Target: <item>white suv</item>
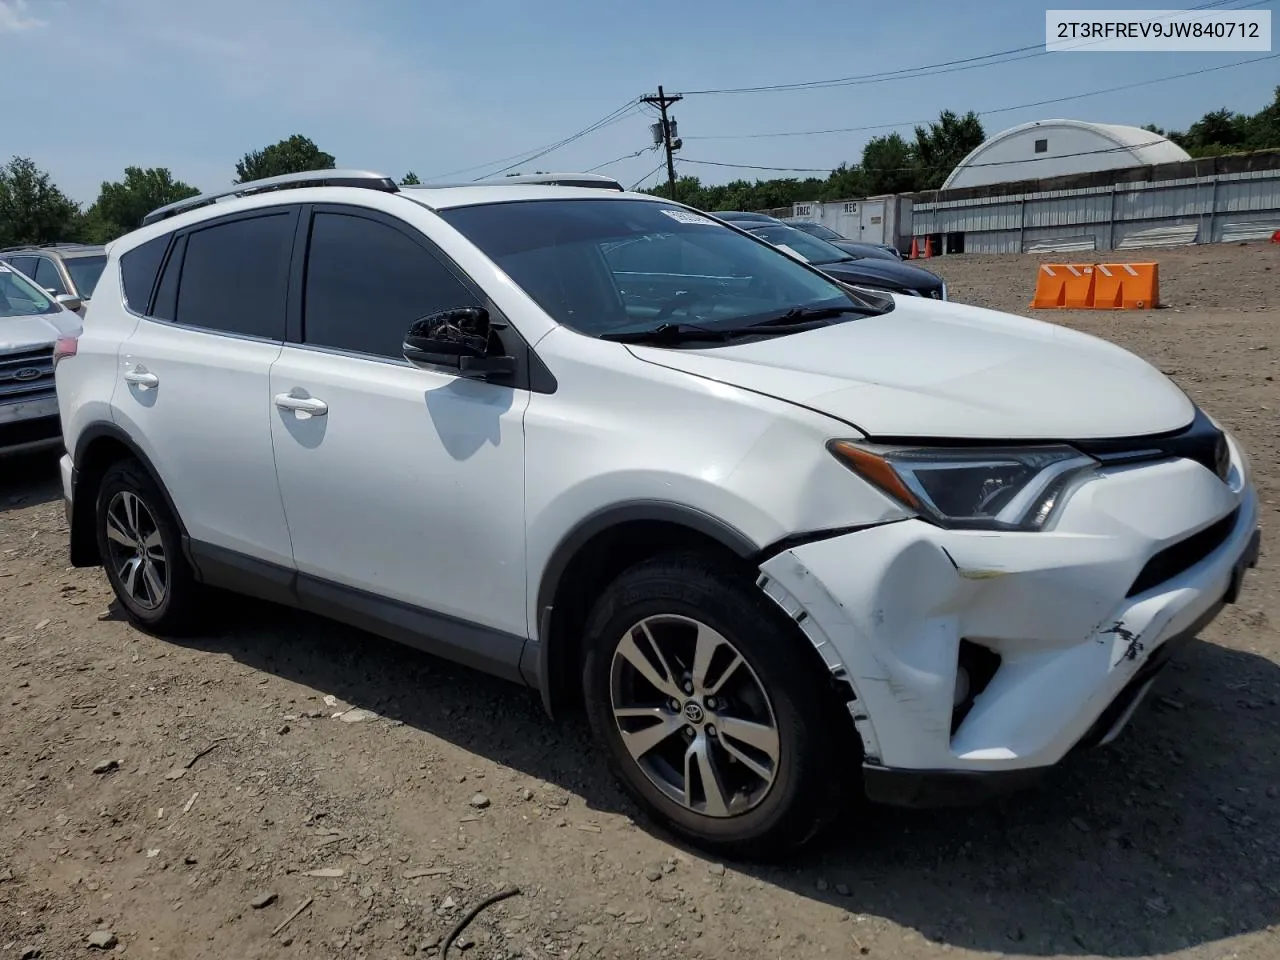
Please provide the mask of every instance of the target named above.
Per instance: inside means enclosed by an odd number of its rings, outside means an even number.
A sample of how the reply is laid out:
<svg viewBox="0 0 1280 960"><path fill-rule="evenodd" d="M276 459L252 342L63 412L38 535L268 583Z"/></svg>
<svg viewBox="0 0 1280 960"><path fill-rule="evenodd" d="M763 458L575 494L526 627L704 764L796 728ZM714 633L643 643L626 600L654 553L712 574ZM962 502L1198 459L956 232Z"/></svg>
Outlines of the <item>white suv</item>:
<svg viewBox="0 0 1280 960"><path fill-rule="evenodd" d="M613 189L521 183L407 189L373 173L326 172L237 187L238 195L185 200L114 244L79 338L59 343L56 377L67 452L62 467L74 565L103 565L122 606L137 625L163 633L194 624L201 587L216 586L308 609L534 687L553 713L580 702L623 785L664 825L713 850L758 855L795 848L842 808L853 784L874 800L918 806L974 798L1042 772L1073 749L1115 736L1174 647L1232 601L1258 552L1257 498L1242 449L1155 368L1113 345L1057 326L953 303L859 293L747 234L673 202Z"/></svg>

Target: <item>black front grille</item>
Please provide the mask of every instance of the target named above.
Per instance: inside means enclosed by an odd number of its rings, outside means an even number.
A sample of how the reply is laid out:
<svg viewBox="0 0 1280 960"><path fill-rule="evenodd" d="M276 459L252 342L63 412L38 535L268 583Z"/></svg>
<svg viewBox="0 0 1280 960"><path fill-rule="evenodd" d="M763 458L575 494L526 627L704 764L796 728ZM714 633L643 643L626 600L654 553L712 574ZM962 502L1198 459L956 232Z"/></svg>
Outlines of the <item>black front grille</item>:
<svg viewBox="0 0 1280 960"><path fill-rule="evenodd" d="M55 387L52 356L53 346L0 353L0 403L13 402L53 395Z"/></svg>
<svg viewBox="0 0 1280 960"><path fill-rule="evenodd" d="M1218 549L1230 535L1238 519L1239 507L1228 515L1210 526L1160 551L1151 558L1139 573L1125 596L1133 597L1157 586L1186 571Z"/></svg>
<svg viewBox="0 0 1280 960"><path fill-rule="evenodd" d="M1106 463L1137 462L1147 460L1180 458L1196 461L1225 481L1230 469L1230 455L1225 435L1197 408L1194 419L1188 427L1174 433L1132 438L1077 441L1074 446Z"/></svg>

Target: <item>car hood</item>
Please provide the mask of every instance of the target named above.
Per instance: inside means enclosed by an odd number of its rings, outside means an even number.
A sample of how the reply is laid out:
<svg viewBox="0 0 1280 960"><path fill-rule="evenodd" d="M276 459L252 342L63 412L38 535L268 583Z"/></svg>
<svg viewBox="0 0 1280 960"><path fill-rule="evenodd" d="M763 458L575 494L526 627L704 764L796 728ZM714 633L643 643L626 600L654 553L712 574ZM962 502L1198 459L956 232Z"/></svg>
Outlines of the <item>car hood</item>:
<svg viewBox="0 0 1280 960"><path fill-rule="evenodd" d="M1048 323L953 303L898 295L893 311L775 338L705 349L668 349L646 346L629 347L639 359L791 402L842 420L872 437L1068 440L1139 436L1183 429L1194 417L1194 405L1174 383L1145 361L1109 342Z"/></svg>
<svg viewBox="0 0 1280 960"><path fill-rule="evenodd" d="M0 316L0 351L11 351L52 345L61 336L78 334L81 329L80 317L69 311L61 311L57 313L33 316L9 317Z"/></svg>
<svg viewBox="0 0 1280 960"><path fill-rule="evenodd" d="M912 290L931 289L941 286L942 280L930 271L899 261L866 257L852 261L813 266L831 276L846 282L862 282L871 283L881 281Z"/></svg>

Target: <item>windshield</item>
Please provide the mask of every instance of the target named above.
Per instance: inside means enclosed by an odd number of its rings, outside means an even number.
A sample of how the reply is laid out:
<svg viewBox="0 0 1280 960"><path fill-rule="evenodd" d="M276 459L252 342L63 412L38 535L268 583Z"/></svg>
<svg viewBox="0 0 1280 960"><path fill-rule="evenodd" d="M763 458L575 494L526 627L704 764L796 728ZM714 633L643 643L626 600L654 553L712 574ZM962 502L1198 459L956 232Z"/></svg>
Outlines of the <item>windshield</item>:
<svg viewBox="0 0 1280 960"><path fill-rule="evenodd" d="M5 264L0 264L0 318L8 318L54 314L58 313L62 310L51 297Z"/></svg>
<svg viewBox="0 0 1280 960"><path fill-rule="evenodd" d="M817 265L826 264L851 259L848 254L824 240L819 239L793 227L781 224L757 226L753 224L747 227L753 234L776 246L793 253L809 263Z"/></svg>
<svg viewBox="0 0 1280 960"><path fill-rule="evenodd" d="M473 242L559 323L592 336L643 330L670 323L695 323L710 329L740 328L797 308L876 313L885 308L879 301L865 301L830 280L770 248L691 210L660 202L623 198L519 201L445 209L439 215Z"/></svg>
<svg viewBox="0 0 1280 960"><path fill-rule="evenodd" d="M106 264L105 254L100 256L69 257L64 259L64 263L70 275L76 290L81 298L89 300Z"/></svg>
<svg viewBox="0 0 1280 960"><path fill-rule="evenodd" d="M798 222L791 225L804 232L823 240L844 240L845 238L835 231L821 224L812 222Z"/></svg>

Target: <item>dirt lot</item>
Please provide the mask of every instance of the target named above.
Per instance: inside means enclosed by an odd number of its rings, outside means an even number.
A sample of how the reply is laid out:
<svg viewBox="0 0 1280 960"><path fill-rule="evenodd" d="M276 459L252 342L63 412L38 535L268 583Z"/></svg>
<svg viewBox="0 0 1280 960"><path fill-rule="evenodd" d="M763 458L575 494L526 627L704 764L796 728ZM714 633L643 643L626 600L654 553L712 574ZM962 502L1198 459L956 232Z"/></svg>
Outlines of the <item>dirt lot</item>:
<svg viewBox="0 0 1280 960"><path fill-rule="evenodd" d="M177 646L137 633L116 617L101 572L70 570L53 459L0 462L0 960L88 956L112 949L137 958L316 958L438 955L437 939L486 895L516 884L523 892L485 911L466 933L468 958L673 957L1154 957L1273 960L1280 952L1280 570L1271 541L1279 534L1280 246L1258 244L1159 251L1166 309L1148 313L1059 314L1050 318L1112 338L1153 360L1238 434L1252 454L1264 502L1264 557L1241 597L1178 662L1117 744L1070 762L1041 789L981 809L928 815L880 811L852 815L820 849L783 868L713 863L650 831L604 775L580 727L546 721L533 695L365 635L248 601L231 601L200 638ZM971 256L932 261L958 299L1024 312L1034 277L1033 258Z"/></svg>

